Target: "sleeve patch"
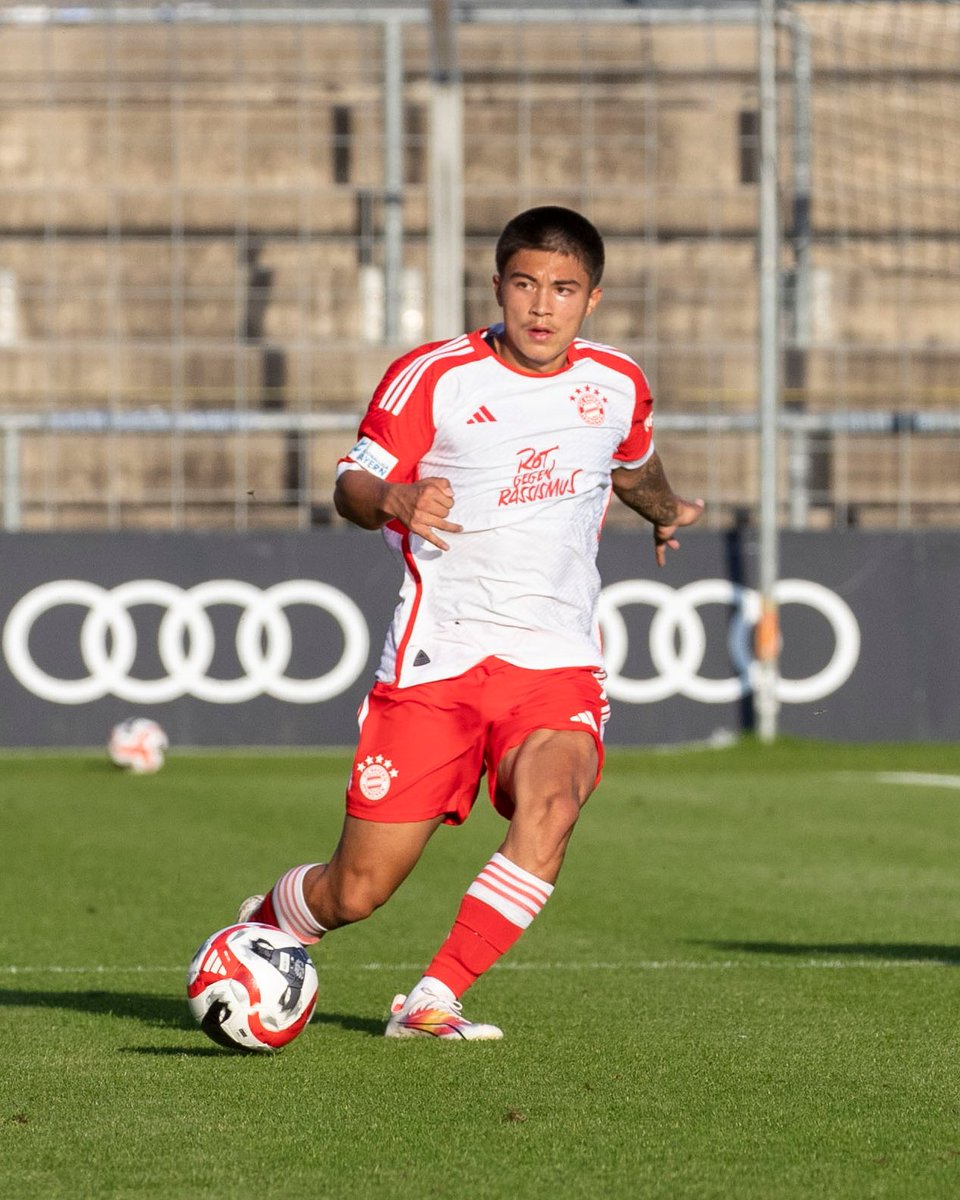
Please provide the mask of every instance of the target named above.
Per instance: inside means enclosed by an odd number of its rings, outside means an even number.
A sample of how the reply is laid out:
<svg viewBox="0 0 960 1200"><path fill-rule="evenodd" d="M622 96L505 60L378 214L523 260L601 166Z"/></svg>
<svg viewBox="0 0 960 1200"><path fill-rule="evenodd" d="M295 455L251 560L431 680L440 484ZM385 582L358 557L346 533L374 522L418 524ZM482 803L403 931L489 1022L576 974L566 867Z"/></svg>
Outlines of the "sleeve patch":
<svg viewBox="0 0 960 1200"><path fill-rule="evenodd" d="M364 469L382 479L386 479L398 462L398 458L368 437L362 437L350 452L347 457Z"/></svg>

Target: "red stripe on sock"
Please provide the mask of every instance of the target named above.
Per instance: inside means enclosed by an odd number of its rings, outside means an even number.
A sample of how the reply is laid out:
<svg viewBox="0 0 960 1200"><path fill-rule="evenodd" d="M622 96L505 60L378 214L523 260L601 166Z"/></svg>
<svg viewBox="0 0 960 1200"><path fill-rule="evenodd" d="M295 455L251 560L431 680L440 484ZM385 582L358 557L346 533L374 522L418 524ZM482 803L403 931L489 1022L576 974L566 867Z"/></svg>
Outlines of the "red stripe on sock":
<svg viewBox="0 0 960 1200"><path fill-rule="evenodd" d="M535 906L537 912L542 908L551 893L537 889L527 882L522 880L498 863L489 862L479 876L481 880L490 875L494 875L503 885L513 889Z"/></svg>
<svg viewBox="0 0 960 1200"><path fill-rule="evenodd" d="M528 913L532 918L538 914L542 905L535 908L526 903L513 891L507 891L505 886L499 886L493 882L490 872L483 871L476 882Z"/></svg>

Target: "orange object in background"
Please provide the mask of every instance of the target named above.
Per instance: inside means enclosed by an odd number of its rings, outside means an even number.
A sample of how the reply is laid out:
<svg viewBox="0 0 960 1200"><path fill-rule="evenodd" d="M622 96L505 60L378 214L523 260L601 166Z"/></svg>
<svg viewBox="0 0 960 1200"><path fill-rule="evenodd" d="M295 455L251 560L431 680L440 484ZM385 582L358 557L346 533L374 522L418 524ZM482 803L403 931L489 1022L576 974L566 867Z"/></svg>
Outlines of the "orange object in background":
<svg viewBox="0 0 960 1200"><path fill-rule="evenodd" d="M754 650L757 661L764 663L774 662L778 658L780 643L780 636L778 607L775 602L763 598L760 616L755 627L754 638Z"/></svg>

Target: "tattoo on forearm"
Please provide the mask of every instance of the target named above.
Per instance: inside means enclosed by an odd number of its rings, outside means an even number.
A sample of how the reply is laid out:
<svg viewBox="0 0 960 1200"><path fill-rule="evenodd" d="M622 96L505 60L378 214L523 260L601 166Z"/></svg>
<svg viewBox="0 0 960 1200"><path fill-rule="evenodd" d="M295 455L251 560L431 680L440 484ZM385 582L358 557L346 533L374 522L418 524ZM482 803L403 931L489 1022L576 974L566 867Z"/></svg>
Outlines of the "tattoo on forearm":
<svg viewBox="0 0 960 1200"><path fill-rule="evenodd" d="M667 481L663 467L658 455L654 454L628 486L616 488L618 497L628 506L653 524L660 525L672 525L678 516L677 498Z"/></svg>

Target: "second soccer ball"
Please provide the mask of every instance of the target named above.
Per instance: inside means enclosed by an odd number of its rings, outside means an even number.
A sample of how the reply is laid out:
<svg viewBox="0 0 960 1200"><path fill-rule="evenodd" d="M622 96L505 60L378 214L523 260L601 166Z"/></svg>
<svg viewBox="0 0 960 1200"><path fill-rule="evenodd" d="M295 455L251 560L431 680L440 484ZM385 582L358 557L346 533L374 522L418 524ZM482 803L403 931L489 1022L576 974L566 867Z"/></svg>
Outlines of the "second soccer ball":
<svg viewBox="0 0 960 1200"><path fill-rule="evenodd" d="M130 718L118 724L112 729L108 746L109 755L114 764L136 774L153 774L163 766L168 743L167 735L157 722L148 718Z"/></svg>

